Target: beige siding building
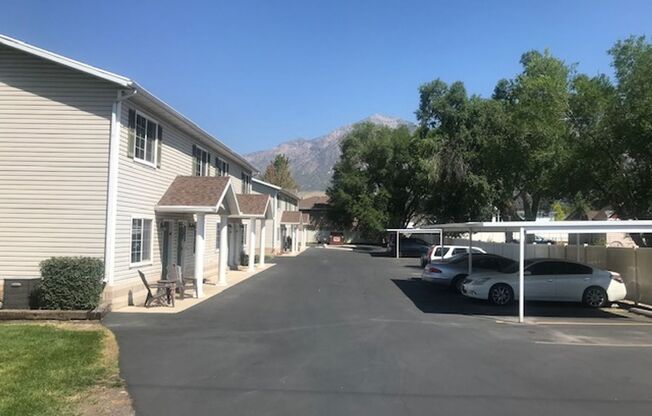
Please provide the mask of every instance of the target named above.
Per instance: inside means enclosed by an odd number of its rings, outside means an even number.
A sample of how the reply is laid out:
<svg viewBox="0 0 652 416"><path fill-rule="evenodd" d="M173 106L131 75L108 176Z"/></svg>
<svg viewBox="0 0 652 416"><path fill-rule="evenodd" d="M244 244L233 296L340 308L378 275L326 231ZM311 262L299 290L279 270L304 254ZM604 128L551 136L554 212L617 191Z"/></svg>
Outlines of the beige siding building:
<svg viewBox="0 0 652 416"><path fill-rule="evenodd" d="M131 80L0 35L0 280L9 277L39 277L39 262L53 256L90 256L103 258L105 262L106 297L118 306L129 301L140 303L145 290L136 273L141 270L151 281L165 277L168 264L180 264L184 276L197 278L199 297L204 282L224 284L228 269L240 267L244 253L276 251L280 246L281 211L297 209L295 200L252 190L255 168L242 157ZM246 199L248 212L242 212L237 195L256 192L260 198ZM177 186L186 177L197 177L182 187ZM164 194L168 200L180 201L180 205L164 204ZM254 268L252 255L247 267Z"/></svg>

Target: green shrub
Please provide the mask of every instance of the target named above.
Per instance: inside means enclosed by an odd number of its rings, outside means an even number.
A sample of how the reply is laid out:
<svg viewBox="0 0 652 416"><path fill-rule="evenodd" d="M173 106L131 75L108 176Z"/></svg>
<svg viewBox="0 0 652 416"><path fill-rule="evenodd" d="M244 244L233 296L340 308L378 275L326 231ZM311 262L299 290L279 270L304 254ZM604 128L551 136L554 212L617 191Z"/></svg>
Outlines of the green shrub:
<svg viewBox="0 0 652 416"><path fill-rule="evenodd" d="M41 269L42 283L40 287L39 302L40 306L45 309L80 310L92 310L98 306L101 293L103 289L104 265L101 259L89 257L54 257L41 262Z"/></svg>

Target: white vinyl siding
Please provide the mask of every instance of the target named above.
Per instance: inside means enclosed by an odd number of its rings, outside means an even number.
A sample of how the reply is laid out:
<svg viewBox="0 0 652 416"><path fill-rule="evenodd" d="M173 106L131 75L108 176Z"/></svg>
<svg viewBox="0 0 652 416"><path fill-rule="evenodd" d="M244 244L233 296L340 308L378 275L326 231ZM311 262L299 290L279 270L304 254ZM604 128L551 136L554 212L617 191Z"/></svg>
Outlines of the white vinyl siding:
<svg viewBox="0 0 652 416"><path fill-rule="evenodd" d="M158 278L161 274L160 223L164 220L171 220L173 234L170 238L170 257L172 262L176 262L177 246L177 221L184 221L188 223L185 245L185 254L182 263L184 276L192 277L194 270L193 248L194 244L194 234L190 226L194 224L194 216L189 214L155 214L155 206L174 179L180 175L188 176L196 173L192 146L201 147L211 154L229 162L233 186L239 189L242 169L236 164L177 126L168 123L163 115L157 113L156 109L147 107L130 99L125 101L122 106L122 124L119 167L114 281L137 278L137 270L142 270L149 279ZM163 131L160 165L159 169L139 163L134 163L128 152L128 113L130 108L148 115L158 122ZM139 216L153 216L152 262L148 265L134 266L131 262L131 219ZM210 280L217 277L217 256L213 250L206 250L204 276ZM206 247L215 247L216 231L212 225L220 218L216 215L206 215ZM207 174L213 176L215 172L215 165L207 167Z"/></svg>
<svg viewBox="0 0 652 416"><path fill-rule="evenodd" d="M39 262L52 256L83 256L104 257L106 199L111 109L117 93L115 87L108 83L31 55L0 45L0 278L40 276Z"/></svg>

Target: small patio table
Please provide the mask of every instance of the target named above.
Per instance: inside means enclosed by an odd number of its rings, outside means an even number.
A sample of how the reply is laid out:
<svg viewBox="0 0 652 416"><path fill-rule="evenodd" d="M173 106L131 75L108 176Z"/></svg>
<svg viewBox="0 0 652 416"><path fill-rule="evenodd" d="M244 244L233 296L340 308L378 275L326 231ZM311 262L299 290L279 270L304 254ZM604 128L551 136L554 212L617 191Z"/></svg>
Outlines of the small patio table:
<svg viewBox="0 0 652 416"><path fill-rule="evenodd" d="M164 287L166 291L168 305L175 307L176 281L164 280L158 280L157 283Z"/></svg>

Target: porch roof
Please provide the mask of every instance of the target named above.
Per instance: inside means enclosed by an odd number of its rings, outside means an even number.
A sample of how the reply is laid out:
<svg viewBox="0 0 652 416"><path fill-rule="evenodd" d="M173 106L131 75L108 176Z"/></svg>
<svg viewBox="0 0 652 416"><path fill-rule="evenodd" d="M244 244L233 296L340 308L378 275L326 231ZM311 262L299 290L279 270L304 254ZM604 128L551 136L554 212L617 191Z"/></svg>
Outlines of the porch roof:
<svg viewBox="0 0 652 416"><path fill-rule="evenodd" d="M223 202L227 199L229 208L226 213L233 215L240 215L240 209L231 184L230 177L186 176L177 176L158 203L154 210L163 212L217 213L221 208L225 207Z"/></svg>
<svg viewBox="0 0 652 416"><path fill-rule="evenodd" d="M281 220L281 224L301 224L302 222L302 215L300 211L285 211L282 213Z"/></svg>
<svg viewBox="0 0 652 416"><path fill-rule="evenodd" d="M263 218L271 215L270 204L270 197L265 194L236 194L240 211L240 215L246 217L258 217Z"/></svg>

